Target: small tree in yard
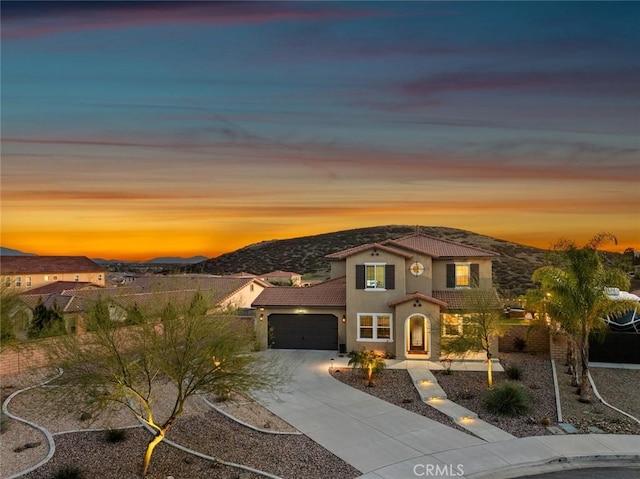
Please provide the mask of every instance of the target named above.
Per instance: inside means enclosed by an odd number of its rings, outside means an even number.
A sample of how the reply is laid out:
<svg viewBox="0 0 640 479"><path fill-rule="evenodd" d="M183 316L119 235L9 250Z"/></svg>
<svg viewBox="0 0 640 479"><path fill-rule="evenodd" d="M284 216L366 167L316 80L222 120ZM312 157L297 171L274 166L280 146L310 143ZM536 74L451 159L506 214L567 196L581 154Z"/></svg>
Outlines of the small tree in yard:
<svg viewBox="0 0 640 479"><path fill-rule="evenodd" d="M463 314L464 318L462 331L460 335L443 341L442 349L445 354L452 354L464 356L470 352L485 351L487 362L487 380L489 389L493 386L492 365L493 353L491 347L491 341L493 337L498 336L502 333L501 321L501 311L497 294L495 290L471 289L465 291Z"/></svg>
<svg viewBox="0 0 640 479"><path fill-rule="evenodd" d="M201 308L202 296L196 296L191 303L180 306L172 305L161 313L147 314L140 324L125 328L115 327L121 322L98 320L94 322L95 332L64 337L50 348L52 364L60 365L64 372L56 382L59 387L48 389L59 392L58 404L76 404L84 410L97 411L114 404L127 408L141 421L154 431L154 436L148 443L142 466L142 478L146 475L154 449L165 437L167 432L184 410L185 402L191 397L200 393L226 394L231 391L244 395L258 389L273 390L284 378L284 371L274 355L267 356L250 353L252 329L248 324L240 323L232 314L221 311L215 314L206 314L206 308ZM170 397L170 412L158 411L158 399ZM161 322L151 320L161 316Z"/></svg>
<svg viewBox="0 0 640 479"><path fill-rule="evenodd" d="M355 351L355 350L348 353L349 360L348 365L352 365L353 368L360 367L367 381L367 386L373 386L373 376L383 371L386 365L383 357L372 350L365 350Z"/></svg>
<svg viewBox="0 0 640 479"><path fill-rule="evenodd" d="M607 329L606 323L601 319L607 316L621 314L636 305L632 302L611 300L605 293L605 287L617 287L628 290L629 280L625 272L618 269L606 269L597 248L606 240L617 242L615 237L609 233L601 233L592 238L584 247L578 247L572 242L564 240L557 242L552 251L556 254L552 257L557 265L541 267L534 272L533 278L548 295L547 311L552 320L567 334L571 348L579 348L581 365L580 402L591 402L591 389L588 377L589 373L589 336L592 331Z"/></svg>

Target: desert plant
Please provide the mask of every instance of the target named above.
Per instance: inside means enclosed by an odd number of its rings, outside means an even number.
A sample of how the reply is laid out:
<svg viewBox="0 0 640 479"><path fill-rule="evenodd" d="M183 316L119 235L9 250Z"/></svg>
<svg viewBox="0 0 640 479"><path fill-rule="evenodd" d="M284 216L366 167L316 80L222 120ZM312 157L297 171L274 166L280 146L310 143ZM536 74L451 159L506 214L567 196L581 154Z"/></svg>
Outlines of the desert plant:
<svg viewBox="0 0 640 479"><path fill-rule="evenodd" d="M58 469L53 476L53 479L80 479L84 477L83 473L78 467L69 465L65 465Z"/></svg>
<svg viewBox="0 0 640 479"><path fill-rule="evenodd" d="M363 372L367 381L367 386L373 386L373 376L383 371L385 367L384 357L380 356L374 350L363 350L357 351L353 350L348 354L349 360L348 364L355 368L359 366Z"/></svg>
<svg viewBox="0 0 640 479"><path fill-rule="evenodd" d="M488 391L485 402L485 405L488 411L497 414L507 416L520 416L530 411L532 399L528 391L522 386L509 382L505 382Z"/></svg>
<svg viewBox="0 0 640 479"><path fill-rule="evenodd" d="M542 417L540 421L540 424L545 426L549 426L551 423L551 419L547 417Z"/></svg>
<svg viewBox="0 0 640 479"><path fill-rule="evenodd" d="M523 338L519 337L515 337L513 340L513 346L515 350L519 352L523 352L526 347L526 340Z"/></svg>
<svg viewBox="0 0 640 479"><path fill-rule="evenodd" d="M453 372L451 368L452 366L452 362L454 362L450 359L446 358L447 359L443 359L440 361L443 367L442 372L442 374L449 375L451 375Z"/></svg>
<svg viewBox="0 0 640 479"><path fill-rule="evenodd" d="M247 393L260 389L272 390L282 383L286 368L275 355L268 358L249 353L252 329L248 324L239 324L231 313L224 310L209 315L205 309L206 305L197 294L192 301L172 305L173 311L163 311L160 324L151 319L153 315L145 311L144 320L141 324L125 329L104 315L104 308L100 308L100 320L94 321L95 333L87 337L71 335L59 337L60 341L48 345L49 360L63 369L64 373L55 380L56 387L46 389L50 399L61 407L80 408L93 415L111 405L124 406L141 422L153 429L154 433L147 445L142 464L141 477L145 477L155 447L165 439L167 432L184 410L185 403L196 394ZM168 415L157 414L158 398L171 394L170 400L173 406Z"/></svg>
<svg viewBox="0 0 640 479"><path fill-rule="evenodd" d="M124 441L126 438L127 432L123 429L107 429L105 432L105 441L108 443L116 443Z"/></svg>
<svg viewBox="0 0 640 479"><path fill-rule="evenodd" d="M522 373L520 369L517 365L514 364L509 366L505 368L505 372L510 380L516 380L516 381L521 379Z"/></svg>

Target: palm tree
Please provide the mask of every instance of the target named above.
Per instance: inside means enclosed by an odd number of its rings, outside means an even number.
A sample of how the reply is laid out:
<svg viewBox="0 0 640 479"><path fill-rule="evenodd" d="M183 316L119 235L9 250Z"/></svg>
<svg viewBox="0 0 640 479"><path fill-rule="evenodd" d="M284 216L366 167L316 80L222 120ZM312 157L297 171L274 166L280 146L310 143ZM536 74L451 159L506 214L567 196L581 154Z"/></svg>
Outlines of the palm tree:
<svg viewBox="0 0 640 479"><path fill-rule="evenodd" d="M589 381L589 336L592 331L607 329L602 318L609 315L622 314L632 306L629 302L611 300L605 293L605 287L617 287L628 290L629 280L622 270L605 268L601 257L597 249L603 242L609 240L617 243L616 238L609 233L599 233L581 248L574 243L566 240L559 241L552 249L558 262L558 266L545 266L536 270L532 279L539 283L545 293L549 293L547 305L547 313L566 333L574 350L579 348L581 365L580 402L591 402L591 389ZM574 380L578 378L575 371Z"/></svg>

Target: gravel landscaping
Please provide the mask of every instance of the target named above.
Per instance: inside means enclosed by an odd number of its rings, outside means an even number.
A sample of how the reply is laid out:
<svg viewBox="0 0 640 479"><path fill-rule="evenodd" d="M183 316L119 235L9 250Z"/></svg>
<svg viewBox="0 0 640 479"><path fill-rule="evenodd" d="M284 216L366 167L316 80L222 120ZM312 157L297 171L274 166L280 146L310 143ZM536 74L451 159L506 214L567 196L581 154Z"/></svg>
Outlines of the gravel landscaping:
<svg viewBox="0 0 640 479"><path fill-rule="evenodd" d="M272 435L243 426L214 410L199 396L190 400L184 413L168 433L168 439L189 448L224 461L239 463L285 478L323 479L337 477L348 479L359 476L360 472L321 447L304 435ZM82 421L77 416L61 414L58 409L49 407L40 387L17 394L9 405L10 412L41 425L54 434L56 452L49 462L24 477L28 479L50 479L62 466L75 466L83 472L85 478L138 478L142 459L150 433L138 426L129 411L119 411ZM488 413L484 405L484 398L487 391L486 372L455 371L449 375L436 371L436 378L451 400L476 413L482 419L518 437L551 434L539 421L547 416L554 426L557 422L551 363L547 357L518 353L500 354L501 364L506 367L517 365L521 372L520 384L527 389L532 398L532 409L524 416L513 418ZM367 387L360 370L342 368L331 372L334 378L362 391L459 430L466 431L443 414L422 402L406 370L385 370L376 380L375 387ZM599 432L622 434L640 434L640 424L594 400L591 404L581 404L563 365L557 365L563 420L576 426L581 433ZM155 451L147 477L152 479L208 477L227 479L254 479L262 476L198 457L165 444L160 444ZM6 419L0 439L0 477L6 477L40 461L47 455L47 443L43 433L12 419ZM591 372L599 392L608 402L632 414L640 415L640 370L592 368ZM291 426L252 401L240 398L221 402L209 397L215 406L257 427L282 432L296 432ZM14 391L40 380L38 376L3 378L2 400ZM108 444L104 431L65 432L71 430L128 426L124 441ZM506 373L495 372L494 385L508 381Z"/></svg>
<svg viewBox="0 0 640 479"><path fill-rule="evenodd" d="M435 372L437 381L451 400L476 413L482 419L518 437L534 436L548 434L546 427L539 422L544 417L548 417L552 423L556 423L556 411L551 364L548 358L516 353L500 354L500 359L503 366L516 365L520 368L522 375L521 383L530 393L533 399L531 411L525 416L513 418L495 415L487 412L484 406L484 400L487 389L487 372L453 371L449 376L439 371ZM366 387L359 370L344 369L339 373L333 373L335 378L375 396L439 422L466 432L466 430L456 424L447 416L421 401L406 370L384 370L377 380L375 387ZM507 380L506 373L493 373L495 386Z"/></svg>
<svg viewBox="0 0 640 479"><path fill-rule="evenodd" d="M198 452L224 461L242 464L287 479L307 478L318 479L337 477L348 479L360 476L360 472L303 435L276 435L257 431L239 424L209 407L201 397L193 397L188 403L184 413L169 431L167 439ZM62 466L75 466L81 470L84 478L118 479L139 477L144 452L151 435L141 427L126 429L126 438L123 442L107 443L105 431L63 432L78 429L131 426L136 423L128 410L80 421L77 414L67 415L56 409L48 408L40 387L19 394L9 403L9 411L45 427L54 434L56 452L50 461L24 477L28 479L50 479ZM227 479L251 479L263 476L201 458L162 443L155 450L147 477L151 479L211 477ZM45 436L34 429L10 419L1 437L2 459L0 466L0 477L6 477L35 464L46 456L48 450ZM261 428L288 432L295 431L291 426L275 417L270 412L253 402L245 400L240 402L215 403L228 413L235 412L246 422ZM23 382L9 380L13 389L24 386ZM23 448L25 442L39 445L16 452L16 448ZM4 396L8 396L9 390L5 389ZM166 405L160 404L161 411Z"/></svg>
<svg viewBox="0 0 640 479"><path fill-rule="evenodd" d="M483 402L488 389L486 372L453 371L449 376L439 371L434 372L438 382L451 400L476 413L482 419L518 437L545 435L551 434L546 425L541 424L541 418L550 418L550 425L558 425L551 361L547 356L522 353L499 353L500 362L505 368L515 365L521 370L521 379L515 382L523 385L532 397L530 412L520 417L507 417L488 413ZM602 432L616 434L640 434L640 424L605 406L595 398L589 405L578 402L577 388L570 386L570 376L564 373L564 366L556 364L563 417L563 421L573 424L580 433ZM334 370L333 377L353 387L416 413L460 430L464 430L445 415L421 401L406 370L386 370L376 379L375 387L367 387L360 370L344 369ZM611 404L631 414L640 415L640 370L591 368L591 374L602 397ZM494 387L508 380L507 374L503 372L494 372Z"/></svg>
<svg viewBox="0 0 640 479"><path fill-rule="evenodd" d="M561 398L563 421L571 423L582 433L597 432L594 427L606 433L617 434L640 434L640 424L600 403L594 395L591 403L587 404L579 402L578 388L571 386L571 376L565 373L565 366L557 364L558 380ZM640 388L640 370L634 370L599 368L589 368L597 388L602 397L611 404L631 414L635 413L636 417L640 416L640 399L638 395Z"/></svg>

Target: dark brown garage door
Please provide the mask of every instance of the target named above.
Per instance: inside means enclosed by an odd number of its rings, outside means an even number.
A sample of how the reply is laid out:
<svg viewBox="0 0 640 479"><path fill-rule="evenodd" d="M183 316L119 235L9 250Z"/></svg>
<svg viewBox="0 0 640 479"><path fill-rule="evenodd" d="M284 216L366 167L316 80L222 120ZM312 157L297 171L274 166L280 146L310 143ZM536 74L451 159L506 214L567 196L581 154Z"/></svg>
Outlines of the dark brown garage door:
<svg viewBox="0 0 640 479"><path fill-rule="evenodd" d="M273 343L272 347L278 349L299 349L332 350L338 350L338 320L336 316L328 314L271 314L268 318Z"/></svg>

